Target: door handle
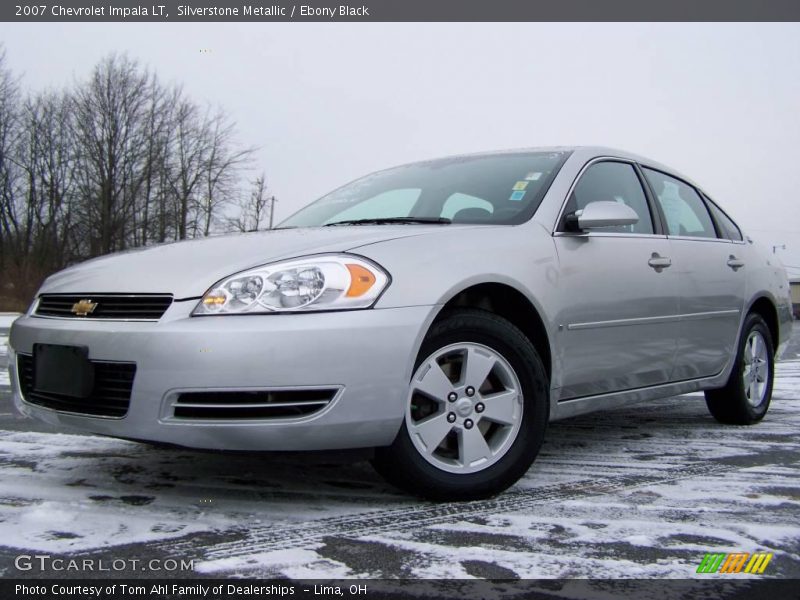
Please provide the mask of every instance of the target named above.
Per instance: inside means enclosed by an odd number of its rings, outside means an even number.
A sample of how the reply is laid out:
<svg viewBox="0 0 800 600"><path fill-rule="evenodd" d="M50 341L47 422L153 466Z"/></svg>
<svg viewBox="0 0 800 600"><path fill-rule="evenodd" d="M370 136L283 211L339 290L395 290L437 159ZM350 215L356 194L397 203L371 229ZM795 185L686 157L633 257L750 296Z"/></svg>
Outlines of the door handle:
<svg viewBox="0 0 800 600"><path fill-rule="evenodd" d="M733 271L737 271L740 267L741 268L745 266L745 262L739 259L733 255L730 255L727 264Z"/></svg>
<svg viewBox="0 0 800 600"><path fill-rule="evenodd" d="M671 266L671 259L667 257L662 257L657 253L653 252L651 257L648 261L648 265L652 268L657 272L660 273L662 270Z"/></svg>

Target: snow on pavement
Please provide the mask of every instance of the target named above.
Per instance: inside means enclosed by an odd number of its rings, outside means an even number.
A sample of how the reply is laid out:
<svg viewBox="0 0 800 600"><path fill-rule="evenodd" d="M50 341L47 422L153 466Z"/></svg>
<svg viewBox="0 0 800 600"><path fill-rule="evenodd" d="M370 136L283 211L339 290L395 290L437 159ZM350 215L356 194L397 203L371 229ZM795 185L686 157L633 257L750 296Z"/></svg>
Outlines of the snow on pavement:
<svg viewBox="0 0 800 600"><path fill-rule="evenodd" d="M17 319L21 315L18 313L0 312L0 330L6 330L10 328L13 321Z"/></svg>

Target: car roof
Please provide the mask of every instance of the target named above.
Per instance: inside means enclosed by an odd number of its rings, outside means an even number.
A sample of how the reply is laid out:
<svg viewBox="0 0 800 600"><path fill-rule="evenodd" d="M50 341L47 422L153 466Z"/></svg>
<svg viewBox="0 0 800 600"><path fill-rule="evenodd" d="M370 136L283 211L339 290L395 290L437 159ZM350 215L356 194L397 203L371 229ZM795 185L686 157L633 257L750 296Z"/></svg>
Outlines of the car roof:
<svg viewBox="0 0 800 600"><path fill-rule="evenodd" d="M603 156L623 158L637 162L646 167L651 167L657 170L665 172L685 181L702 190L700 186L690 178L675 169L657 161L641 155L623 150L614 148L599 146L577 146L573 148L573 154L578 158L586 158L586 160Z"/></svg>
<svg viewBox="0 0 800 600"><path fill-rule="evenodd" d="M475 158L483 156L489 157L523 153L545 153L550 152L569 153L573 159L584 162L600 157L619 158L627 159L672 175L687 182L702 191L703 188L689 177L670 167L647 157L634 153L616 148L596 145L574 145L572 146L548 146L526 147L466 153L436 157L425 160L408 163L408 165L449 160L457 160L461 158Z"/></svg>

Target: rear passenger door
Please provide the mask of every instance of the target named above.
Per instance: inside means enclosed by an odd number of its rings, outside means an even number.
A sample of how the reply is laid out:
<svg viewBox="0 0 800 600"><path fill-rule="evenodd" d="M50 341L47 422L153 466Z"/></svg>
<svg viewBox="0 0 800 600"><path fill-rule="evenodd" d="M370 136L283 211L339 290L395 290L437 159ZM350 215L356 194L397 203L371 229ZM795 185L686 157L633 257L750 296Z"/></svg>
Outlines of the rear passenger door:
<svg viewBox="0 0 800 600"><path fill-rule="evenodd" d="M678 345L672 380L677 381L709 376L719 373L735 353L736 338L744 304L745 282L747 266L744 262L741 244L727 238L734 234L726 232L726 225L720 219L716 225L711 213L708 204L695 188L682 180L654 169L642 168L647 180L658 202L670 242L674 269L678 273L679 299ZM731 220L731 226L739 232Z"/></svg>

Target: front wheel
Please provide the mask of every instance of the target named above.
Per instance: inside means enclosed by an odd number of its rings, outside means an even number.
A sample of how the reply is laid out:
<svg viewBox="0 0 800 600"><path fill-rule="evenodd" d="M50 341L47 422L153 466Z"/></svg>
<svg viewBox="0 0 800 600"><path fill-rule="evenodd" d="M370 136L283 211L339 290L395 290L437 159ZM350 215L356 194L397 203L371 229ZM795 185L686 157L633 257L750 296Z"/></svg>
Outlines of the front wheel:
<svg viewBox="0 0 800 600"><path fill-rule="evenodd" d="M404 421L392 446L377 449L373 464L378 472L395 485L412 493L437 500L465 500L489 497L509 487L525 473L535 458L542 443L548 417L548 385L546 371L533 345L518 328L503 318L485 311L463 309L450 313L435 324L423 342L410 383Z"/></svg>
<svg viewBox="0 0 800 600"><path fill-rule="evenodd" d="M760 315L750 313L745 320L734 365L726 385L722 388L705 392L707 405L712 415L719 422L729 424L748 425L756 423L763 419L767 411L771 400L774 372L774 352L771 334L766 323Z"/></svg>

